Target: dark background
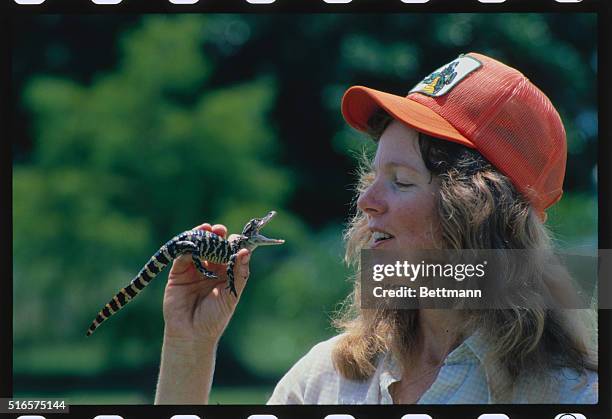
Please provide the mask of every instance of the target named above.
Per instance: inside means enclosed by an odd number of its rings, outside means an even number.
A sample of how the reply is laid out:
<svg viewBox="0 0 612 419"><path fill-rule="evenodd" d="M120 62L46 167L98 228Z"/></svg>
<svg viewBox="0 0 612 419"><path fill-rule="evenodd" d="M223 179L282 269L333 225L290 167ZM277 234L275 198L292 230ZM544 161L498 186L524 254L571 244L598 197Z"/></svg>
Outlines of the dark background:
<svg viewBox="0 0 612 419"><path fill-rule="evenodd" d="M83 333L101 306L140 269L149 256L172 235L205 221L225 223L235 233L249 219L275 208L280 215L265 229L269 236L286 238L286 246L256 251L250 285L223 339L219 351L212 403L263 403L280 376L315 343L334 334L328 320L350 289L342 259L341 232L350 213L357 152L370 143L343 123L339 109L341 95L349 85L361 84L403 95L425 75L464 52L478 51L517 67L549 96L562 115L568 134L569 155L564 198L549 212L549 224L560 248L597 248L597 23L595 14L222 15L26 16L13 19L13 87L15 108L13 154L14 395L43 395L66 398L72 403L152 403L163 327L161 307L164 273L133 303L86 340Z"/></svg>

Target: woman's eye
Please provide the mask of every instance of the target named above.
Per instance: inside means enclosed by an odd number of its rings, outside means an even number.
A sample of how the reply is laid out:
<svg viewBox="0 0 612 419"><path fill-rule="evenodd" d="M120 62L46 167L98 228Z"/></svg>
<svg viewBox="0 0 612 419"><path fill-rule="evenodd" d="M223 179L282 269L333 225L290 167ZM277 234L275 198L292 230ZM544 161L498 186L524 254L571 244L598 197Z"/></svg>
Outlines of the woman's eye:
<svg viewBox="0 0 612 419"><path fill-rule="evenodd" d="M399 181L394 181L394 184L399 187L404 188L405 188L413 186L413 184L401 182Z"/></svg>

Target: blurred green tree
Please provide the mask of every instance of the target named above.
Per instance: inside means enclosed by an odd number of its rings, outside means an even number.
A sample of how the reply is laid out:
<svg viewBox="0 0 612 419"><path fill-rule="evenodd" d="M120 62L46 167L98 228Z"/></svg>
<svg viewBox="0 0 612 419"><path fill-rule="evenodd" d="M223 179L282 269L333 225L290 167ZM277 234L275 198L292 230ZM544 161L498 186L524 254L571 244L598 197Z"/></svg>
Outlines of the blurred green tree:
<svg viewBox="0 0 612 419"><path fill-rule="evenodd" d="M182 16L177 19L149 17L122 39L122 57L116 70L98 77L87 87L64 79L42 75L32 79L23 97L35 120L35 144L31 163L14 166L14 231L15 301L29 301L15 308L15 347L37 342L80 342L85 325L112 293L129 280L155 249L174 234L206 220L226 223L236 231L249 219L273 208L281 209L290 187L288 172L274 164L274 136L265 118L275 95L274 81L267 77L224 88L214 88L206 84L214 66L201 52L205 18ZM102 352L108 365L134 364L131 350L120 350L124 345L140 347L137 363L154 363L158 355L155 350L144 350L162 329L159 299L151 295L126 313L121 327L108 327L103 340L114 342L112 351ZM155 288L159 298L162 286Z"/></svg>

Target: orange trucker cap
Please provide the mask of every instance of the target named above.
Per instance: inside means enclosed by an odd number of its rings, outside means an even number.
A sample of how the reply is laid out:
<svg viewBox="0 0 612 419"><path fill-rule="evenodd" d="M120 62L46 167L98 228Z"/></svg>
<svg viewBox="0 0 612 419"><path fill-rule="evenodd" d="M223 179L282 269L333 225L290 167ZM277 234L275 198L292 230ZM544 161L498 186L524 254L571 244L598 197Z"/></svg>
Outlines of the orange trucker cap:
<svg viewBox="0 0 612 419"><path fill-rule="evenodd" d="M542 220L546 219L545 210L561 198L567 155L566 135L560 116L546 95L517 70L487 56L473 52L464 54L433 72L415 86L405 97L379 91L362 86L353 86L346 91L342 100L342 112L346 121L357 130L368 132L368 121L376 110L382 108L393 117L416 130L434 137L458 143L477 150L492 164L510 179L518 190L527 198Z"/></svg>

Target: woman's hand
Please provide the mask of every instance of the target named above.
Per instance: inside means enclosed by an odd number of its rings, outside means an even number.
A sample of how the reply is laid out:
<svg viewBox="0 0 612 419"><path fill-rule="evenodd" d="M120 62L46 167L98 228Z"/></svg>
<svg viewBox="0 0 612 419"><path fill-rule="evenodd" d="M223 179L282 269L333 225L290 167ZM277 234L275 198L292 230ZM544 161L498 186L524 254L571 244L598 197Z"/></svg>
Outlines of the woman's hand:
<svg viewBox="0 0 612 419"><path fill-rule="evenodd" d="M164 296L163 309L165 324L165 339L208 343L212 345L216 344L227 326L234 312L249 275L249 266L250 252L246 249L240 249L234 269L235 283L238 294L238 299L227 290L227 265L204 262L205 267L216 274L218 278L214 280L205 278L194 266L191 255L183 255L174 260L169 276ZM196 228L200 230L210 231L224 238L227 234L227 228L219 224L212 226L206 222ZM230 240L235 236L231 235Z"/></svg>

